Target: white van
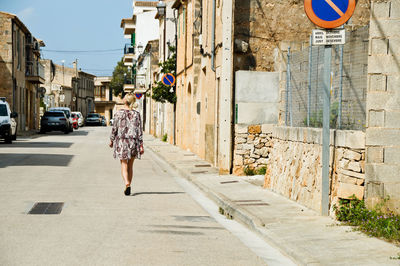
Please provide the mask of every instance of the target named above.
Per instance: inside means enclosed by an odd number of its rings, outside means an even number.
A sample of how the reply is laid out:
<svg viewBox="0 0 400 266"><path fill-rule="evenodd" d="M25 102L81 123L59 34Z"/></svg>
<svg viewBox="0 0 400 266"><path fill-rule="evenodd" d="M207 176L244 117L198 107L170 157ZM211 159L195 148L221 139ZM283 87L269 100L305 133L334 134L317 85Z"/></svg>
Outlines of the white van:
<svg viewBox="0 0 400 266"><path fill-rule="evenodd" d="M5 97L1 97L0 100L0 138L4 138L6 143L12 143L12 140L16 140L17 136L17 123L15 119L15 118L19 117L18 116L16 112L11 112L9 105L7 102Z"/></svg>

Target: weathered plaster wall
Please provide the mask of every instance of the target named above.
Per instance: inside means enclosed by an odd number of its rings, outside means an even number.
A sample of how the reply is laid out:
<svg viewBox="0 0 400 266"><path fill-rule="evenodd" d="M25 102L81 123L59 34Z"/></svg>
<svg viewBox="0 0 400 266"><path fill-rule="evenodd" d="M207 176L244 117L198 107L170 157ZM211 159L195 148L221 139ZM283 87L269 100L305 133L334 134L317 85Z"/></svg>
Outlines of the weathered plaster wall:
<svg viewBox="0 0 400 266"><path fill-rule="evenodd" d="M235 70L275 71L274 66L274 50L280 42L285 41L308 42L311 30L317 27L310 22L304 11L304 0L241 0L235 2L235 12L234 16L235 20L234 36L235 42ZM369 23L370 5L370 0L359 0L350 24L355 27L365 26ZM243 41L248 44L248 48L243 50L244 46Z"/></svg>

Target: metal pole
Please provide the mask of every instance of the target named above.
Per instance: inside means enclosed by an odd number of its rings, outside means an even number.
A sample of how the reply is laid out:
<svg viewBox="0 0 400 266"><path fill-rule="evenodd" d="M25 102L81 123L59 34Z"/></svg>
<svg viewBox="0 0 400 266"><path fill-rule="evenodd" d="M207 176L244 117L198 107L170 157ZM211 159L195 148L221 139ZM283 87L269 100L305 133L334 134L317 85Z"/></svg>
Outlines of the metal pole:
<svg viewBox="0 0 400 266"><path fill-rule="evenodd" d="M291 79L291 73L290 56L291 56L290 52L290 48L289 47L288 54L288 63L289 61L288 68L288 80L289 98L289 113L290 125L292 128L293 124L293 120L292 103L292 96Z"/></svg>
<svg viewBox="0 0 400 266"><path fill-rule="evenodd" d="M286 90L286 95L285 118L285 123L286 127L288 125L289 113L289 96L290 78L290 47L288 48L287 61L287 65Z"/></svg>
<svg viewBox="0 0 400 266"><path fill-rule="evenodd" d="M339 97L338 116L338 129L341 129L342 119L342 105L343 87L343 59L344 49L344 45L340 45L340 80Z"/></svg>
<svg viewBox="0 0 400 266"><path fill-rule="evenodd" d="M311 126L310 125L310 117L311 99L311 90L312 86L311 82L312 74L312 34L310 37L309 55L309 59L308 80L308 94L307 113L307 127Z"/></svg>
<svg viewBox="0 0 400 266"><path fill-rule="evenodd" d="M330 93L331 71L332 45L326 45L324 49L324 60L323 83L323 132L322 140L323 138L322 157L322 189L321 214L326 216L329 215L329 174L330 140Z"/></svg>

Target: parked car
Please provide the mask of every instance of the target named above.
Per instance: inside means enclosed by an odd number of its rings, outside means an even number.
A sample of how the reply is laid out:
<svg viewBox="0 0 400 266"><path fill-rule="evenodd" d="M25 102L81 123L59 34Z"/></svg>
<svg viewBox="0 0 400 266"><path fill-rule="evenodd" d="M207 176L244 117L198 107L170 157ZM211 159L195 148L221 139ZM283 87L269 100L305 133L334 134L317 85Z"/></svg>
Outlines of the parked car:
<svg viewBox="0 0 400 266"><path fill-rule="evenodd" d="M105 117L103 116L101 116L102 120L102 126L107 126L107 121Z"/></svg>
<svg viewBox="0 0 400 266"><path fill-rule="evenodd" d="M71 117L73 121L72 125L75 130L77 130L79 127L78 119L78 115L74 113L71 113Z"/></svg>
<svg viewBox="0 0 400 266"><path fill-rule="evenodd" d="M73 111L75 112L72 112L72 114L76 114L78 117L78 123L79 127L85 126L84 125L84 118L81 112L77 111Z"/></svg>
<svg viewBox="0 0 400 266"><path fill-rule="evenodd" d="M71 125L64 111L56 111L52 110L54 111L49 111L44 113L44 114L41 118L41 126L40 133L44 134L44 133L52 131L63 131L67 135L70 131Z"/></svg>
<svg viewBox="0 0 400 266"><path fill-rule="evenodd" d="M16 112L11 112L10 107L7 101L6 102L6 98L2 97L1 99L0 97L0 138L4 139L6 143L7 143L11 144L13 140L16 140L17 136L17 121L15 120L18 116Z"/></svg>
<svg viewBox="0 0 400 266"><path fill-rule="evenodd" d="M87 117L85 123L85 125L102 125L102 119L100 114L96 113L90 113Z"/></svg>
<svg viewBox="0 0 400 266"><path fill-rule="evenodd" d="M70 132L73 132L73 120L71 116L71 112L70 108L66 107L53 107L48 110L50 111L63 111L65 114L68 120L69 120Z"/></svg>

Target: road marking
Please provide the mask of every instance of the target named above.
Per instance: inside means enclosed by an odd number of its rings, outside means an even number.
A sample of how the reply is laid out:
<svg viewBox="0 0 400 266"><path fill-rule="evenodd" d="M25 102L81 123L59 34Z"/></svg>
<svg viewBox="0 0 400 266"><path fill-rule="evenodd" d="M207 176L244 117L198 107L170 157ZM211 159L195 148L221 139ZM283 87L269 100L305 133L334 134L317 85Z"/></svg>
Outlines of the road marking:
<svg viewBox="0 0 400 266"><path fill-rule="evenodd" d="M341 16L341 17L345 15L344 14L332 1L333 0L324 0Z"/></svg>

